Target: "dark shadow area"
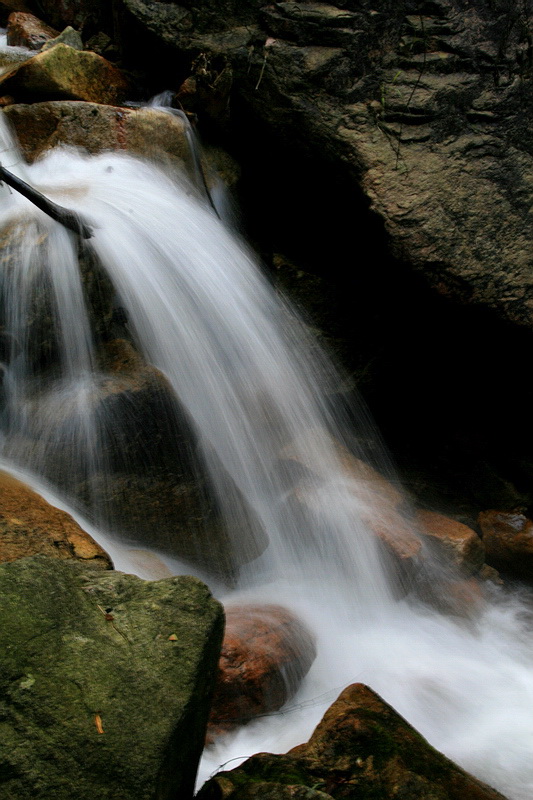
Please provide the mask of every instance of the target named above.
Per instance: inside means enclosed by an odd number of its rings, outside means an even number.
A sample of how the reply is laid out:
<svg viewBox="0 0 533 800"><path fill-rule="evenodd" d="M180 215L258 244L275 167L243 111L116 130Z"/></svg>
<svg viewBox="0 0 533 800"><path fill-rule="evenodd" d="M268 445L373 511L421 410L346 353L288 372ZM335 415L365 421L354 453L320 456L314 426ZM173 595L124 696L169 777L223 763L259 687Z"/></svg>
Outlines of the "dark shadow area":
<svg viewBox="0 0 533 800"><path fill-rule="evenodd" d="M241 110L233 144L242 164L241 202L244 230L273 272L279 265L279 254L294 265L293 274L303 275L300 281L289 281L289 293L303 306L313 326L320 329L355 382L390 449L404 483L420 503L474 519L480 509L527 507L533 502L533 432L531 421L533 389L526 372L533 348L531 332L508 324L487 308L460 305L430 288L423 277L393 257L384 227L348 174L342 175L329 163L303 155L288 143L263 135L259 126Z"/></svg>

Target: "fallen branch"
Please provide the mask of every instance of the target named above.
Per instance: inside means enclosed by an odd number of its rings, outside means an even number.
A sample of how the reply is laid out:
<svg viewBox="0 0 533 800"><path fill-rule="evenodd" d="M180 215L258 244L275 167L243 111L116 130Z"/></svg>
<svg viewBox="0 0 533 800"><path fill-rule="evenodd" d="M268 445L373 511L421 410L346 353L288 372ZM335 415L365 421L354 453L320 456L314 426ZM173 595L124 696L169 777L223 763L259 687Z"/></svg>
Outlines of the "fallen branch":
<svg viewBox="0 0 533 800"><path fill-rule="evenodd" d="M65 208L51 201L28 184L0 165L0 182L4 182L24 196L41 210L53 219L61 224L68 229L79 235L84 239L88 239L92 237L93 233L91 227L84 223L76 213Z"/></svg>

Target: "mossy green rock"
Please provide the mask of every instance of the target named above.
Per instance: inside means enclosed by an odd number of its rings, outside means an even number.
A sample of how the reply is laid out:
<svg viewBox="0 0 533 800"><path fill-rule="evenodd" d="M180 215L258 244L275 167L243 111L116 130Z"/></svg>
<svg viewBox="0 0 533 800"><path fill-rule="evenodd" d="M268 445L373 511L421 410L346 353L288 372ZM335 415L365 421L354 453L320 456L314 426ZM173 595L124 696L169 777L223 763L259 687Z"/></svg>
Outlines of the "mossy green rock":
<svg viewBox="0 0 533 800"><path fill-rule="evenodd" d="M308 742L295 748L285 755L257 754L233 771L220 773L206 784L197 796L197 800L251 800L255 798L292 798L362 800L469 800L506 800L501 794L467 773L429 745L427 741L375 693L362 683L346 688L326 713Z"/></svg>
<svg viewBox="0 0 533 800"><path fill-rule="evenodd" d="M103 573L72 562L59 562L39 555L0 566L0 796L5 800L112 800L166 800L192 797L196 768L203 745L208 709L222 639L223 611L204 584L192 577L178 577L150 583L118 572Z"/></svg>

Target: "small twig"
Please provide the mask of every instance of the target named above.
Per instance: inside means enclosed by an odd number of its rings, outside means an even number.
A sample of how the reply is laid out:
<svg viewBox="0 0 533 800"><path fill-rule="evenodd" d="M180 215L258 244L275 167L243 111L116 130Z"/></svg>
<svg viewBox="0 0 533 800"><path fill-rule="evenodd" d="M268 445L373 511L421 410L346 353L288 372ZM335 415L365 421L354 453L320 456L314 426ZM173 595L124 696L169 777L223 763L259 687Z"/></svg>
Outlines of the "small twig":
<svg viewBox="0 0 533 800"><path fill-rule="evenodd" d="M84 239L92 238L93 232L92 228L82 221L76 213L65 208L51 201L28 184L0 165L0 182L4 182L20 193L41 210L53 219L80 236Z"/></svg>
<svg viewBox="0 0 533 800"><path fill-rule="evenodd" d="M131 646L131 643L127 636L115 625L114 618L113 614L111 613L112 609L105 609L101 606L97 605L98 608L104 616L107 622L109 622L114 630Z"/></svg>

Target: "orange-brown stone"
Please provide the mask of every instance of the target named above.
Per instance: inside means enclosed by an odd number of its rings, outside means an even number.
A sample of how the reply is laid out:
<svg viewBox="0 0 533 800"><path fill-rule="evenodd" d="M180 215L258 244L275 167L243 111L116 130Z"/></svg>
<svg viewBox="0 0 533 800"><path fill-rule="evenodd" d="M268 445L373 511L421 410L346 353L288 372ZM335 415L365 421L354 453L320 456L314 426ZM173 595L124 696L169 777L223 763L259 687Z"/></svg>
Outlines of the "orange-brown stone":
<svg viewBox="0 0 533 800"><path fill-rule="evenodd" d="M404 496L399 488L368 464L354 456L338 442L332 442L337 457L348 479L353 479L353 492L358 501L362 520L375 535L379 538L387 552L405 576L414 568L416 559L421 553L421 542L415 531L415 527L411 523L406 509ZM312 480L320 480L321 476L313 473L299 456L299 442L284 446L280 452L280 456L284 464L298 464L308 470ZM306 504L305 478L301 490L296 486L295 495L302 504Z"/></svg>
<svg viewBox="0 0 533 800"><path fill-rule="evenodd" d="M69 514L51 505L25 484L6 473L0 471L0 562L7 562L33 555L41 554L63 559L73 559L106 569L112 569L111 560L105 552L74 520Z"/></svg>
<svg viewBox="0 0 533 800"><path fill-rule="evenodd" d="M129 109L113 105L105 105L101 102L86 102L70 100L57 100L29 104L19 103L12 104L4 112L14 128L25 158L31 163L52 148L64 145L83 148L92 154L122 150L137 156L178 167L192 169L184 122L180 118L152 108Z"/></svg>
<svg viewBox="0 0 533 800"><path fill-rule="evenodd" d="M274 605L251 605L226 609L226 630L223 643L208 732L208 740L260 715L277 710L294 694L313 663L316 654L314 639L307 627L292 613L283 607Z"/></svg>

